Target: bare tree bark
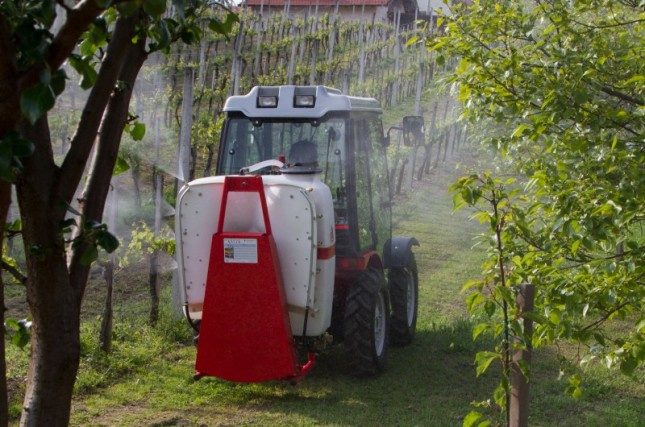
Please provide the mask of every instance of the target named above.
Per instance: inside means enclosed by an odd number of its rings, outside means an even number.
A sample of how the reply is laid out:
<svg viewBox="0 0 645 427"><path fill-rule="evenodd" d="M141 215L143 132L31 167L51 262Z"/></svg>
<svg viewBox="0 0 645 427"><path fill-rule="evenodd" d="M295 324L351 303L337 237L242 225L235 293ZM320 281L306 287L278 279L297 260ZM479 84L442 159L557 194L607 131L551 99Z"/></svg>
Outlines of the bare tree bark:
<svg viewBox="0 0 645 427"><path fill-rule="evenodd" d="M32 126L24 126L23 135L34 142L36 146L35 153L23 160L24 173L19 176L16 185L23 226L23 239L27 254L27 299L32 316L31 341L31 357L21 422L22 426L53 425L64 425L68 424L72 392L78 368L80 353L80 304L79 291L70 282L66 261L66 248L60 233L59 224L65 217L66 210L58 189L59 171L53 160L47 118L43 117Z"/></svg>

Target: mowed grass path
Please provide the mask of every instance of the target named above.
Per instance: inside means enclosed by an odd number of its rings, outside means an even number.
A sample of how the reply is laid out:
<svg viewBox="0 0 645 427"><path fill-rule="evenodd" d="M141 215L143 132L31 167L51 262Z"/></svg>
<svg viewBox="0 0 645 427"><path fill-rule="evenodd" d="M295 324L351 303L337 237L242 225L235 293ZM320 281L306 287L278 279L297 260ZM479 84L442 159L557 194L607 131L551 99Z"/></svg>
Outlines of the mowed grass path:
<svg viewBox="0 0 645 427"><path fill-rule="evenodd" d="M296 387L278 381L259 384L235 384L211 378L193 381L195 349L186 339L173 343L143 325L143 318L116 329L115 350L123 365L115 367L113 362L105 362L106 370L119 369L119 374L109 380L95 379L95 387L87 374L81 373L79 390L73 404L72 425L209 426L227 426L250 425L273 426L293 425L358 426L460 426L464 417L472 408L470 402L489 398L496 384L495 371L476 379L473 361L476 353L492 343L472 343L472 323L464 307L465 295L458 292L465 281L478 275L484 255L482 248L472 250L474 234L480 231L479 225L468 220L468 212L452 213L452 198L447 189L455 178L466 172L455 169L459 161L468 161L457 154L421 182L415 181L413 192L398 198L395 210L395 234L415 236L422 245L415 249L420 279L420 298L417 334L411 346L390 349L388 369L376 378L355 378L349 375L340 345L333 347L319 356L317 367ZM535 378L532 387L531 425L638 425L645 417L641 397L645 391L642 379L628 380L616 372L591 371L591 387L580 401L575 401L564 394L566 383L557 379L558 365L553 351L545 350L535 354ZM173 331L179 336L187 336L186 331ZM87 351L86 359L96 352Z"/></svg>

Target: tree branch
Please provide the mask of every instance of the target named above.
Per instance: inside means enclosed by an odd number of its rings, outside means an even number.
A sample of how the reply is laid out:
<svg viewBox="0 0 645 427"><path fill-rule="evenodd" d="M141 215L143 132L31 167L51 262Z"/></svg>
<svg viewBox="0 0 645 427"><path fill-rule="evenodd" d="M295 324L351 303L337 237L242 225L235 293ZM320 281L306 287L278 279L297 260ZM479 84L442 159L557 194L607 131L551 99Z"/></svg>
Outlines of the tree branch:
<svg viewBox="0 0 645 427"><path fill-rule="evenodd" d="M117 21L103 61L98 74L97 83L93 86L84 108L76 131L71 140L71 146L61 167L60 189L59 191L63 200L70 201L78 186L83 174L100 125L101 119L117 80L118 72L125 60L124 52L131 43L136 21L135 17L126 18L121 16Z"/></svg>
<svg viewBox="0 0 645 427"><path fill-rule="evenodd" d="M94 19L96 19L104 9L99 6L97 0L82 0L73 8L67 10L67 18L50 45L46 56L45 63L39 62L31 66L22 76L18 81L19 92L23 90L36 82L41 71L47 66L52 70L57 70L68 57L75 47L80 37Z"/></svg>
<svg viewBox="0 0 645 427"><path fill-rule="evenodd" d="M19 101L18 93L14 83L16 79L17 73L15 58L15 50L12 41L12 37L7 20L4 15L0 14L0 53L0 87L0 135L15 129L20 116Z"/></svg>
<svg viewBox="0 0 645 427"><path fill-rule="evenodd" d="M72 8L66 7L67 18L60 29L55 36L49 47L44 63L40 62L33 65L18 79L17 85L20 92L36 82L40 73L46 66L53 70L57 70L64 63L75 48L81 36L87 29L92 22L106 9L100 6L98 1L94 0L82 0ZM115 0L110 3L114 5L127 0Z"/></svg>
<svg viewBox="0 0 645 427"><path fill-rule="evenodd" d="M137 76L147 57L145 49L146 37L142 35L136 44L129 43L125 52L121 50L121 54L125 59L118 74L118 79L126 84L123 88L115 91L109 102L100 126L99 140L91 167L90 177L83 193L84 205L82 211L85 218L101 222L106 199L110 185L112 174L117 158L121 139L125 125L128 119L128 108ZM78 297L82 299L86 284L89 267L84 265L81 261L82 255L87 248L86 244L82 244L73 251L69 269L70 273L70 283L76 289Z"/></svg>
<svg viewBox="0 0 645 427"><path fill-rule="evenodd" d="M606 86L600 86L601 91L607 94L618 98L624 101L637 106L641 106L645 105L645 104L642 100L634 98L628 95L618 91L610 87Z"/></svg>
<svg viewBox="0 0 645 427"><path fill-rule="evenodd" d="M12 275L15 279L19 281L22 285L26 285L26 283L28 279L25 275L16 268L10 265L4 261L1 261L0 265L2 269L6 271Z"/></svg>
<svg viewBox="0 0 645 427"><path fill-rule="evenodd" d="M606 321L613 314L625 307L631 303L630 301L627 301L607 312L601 318L581 329L580 332L586 332L586 331L595 327Z"/></svg>

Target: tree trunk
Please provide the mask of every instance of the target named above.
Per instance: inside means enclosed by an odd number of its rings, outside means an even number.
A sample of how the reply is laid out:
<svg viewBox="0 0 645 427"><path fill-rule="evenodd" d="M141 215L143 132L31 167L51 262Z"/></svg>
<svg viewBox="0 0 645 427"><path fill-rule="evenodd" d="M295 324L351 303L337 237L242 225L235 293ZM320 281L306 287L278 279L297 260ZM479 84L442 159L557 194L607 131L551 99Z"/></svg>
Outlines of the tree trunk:
<svg viewBox="0 0 645 427"><path fill-rule="evenodd" d="M102 351L106 353L111 353L111 345L113 318L113 301L114 263L114 254L109 254L108 262L104 266L103 276L106 282L106 295L102 318L99 340L99 344ZM109 212L107 224L109 230L114 230L116 226L117 205L118 201L116 188L113 184L111 187L109 206Z"/></svg>
<svg viewBox="0 0 645 427"><path fill-rule="evenodd" d="M23 224L23 237L27 255L27 298L33 318L31 343L32 351L21 426L68 425L72 394L80 357L80 308L90 267L82 262L83 253L92 246L86 243L74 247L68 271L65 246L60 231L60 223L66 214L65 203L70 203L81 176L78 171L85 165L87 148L73 145L61 169L54 163L47 118L43 117L33 126L25 126L22 133L37 145L33 155L24 159L25 173L19 177L16 185ZM127 45L126 54L121 53L125 58L118 76L120 80L130 84L112 96L102 122L99 143L83 210L86 219L101 220L106 196L128 110L134 80L145 56L143 49L145 39L141 38L138 45ZM91 140L78 139L78 144L91 144ZM95 88L99 89L106 81L100 81ZM72 159L69 154L78 149Z"/></svg>
<svg viewBox="0 0 645 427"><path fill-rule="evenodd" d="M2 14L0 14L0 61L0 138L9 132L16 130L16 125L19 119L19 97L17 89L14 83L17 79L17 72L15 60L15 53L11 42L12 36L8 24ZM4 333L0 345L0 426L8 425L8 401L6 375L5 342ZM11 201L11 184L5 181L0 180L0 231L3 230ZM0 307L2 324L4 324L4 285L0 277ZM0 260L2 256L4 232L0 236Z"/></svg>
<svg viewBox="0 0 645 427"><path fill-rule="evenodd" d="M132 162L131 171L131 176L133 181L133 185L135 202L135 206L139 209L141 209L142 205L140 186L140 182L141 168L140 164L138 160Z"/></svg>
<svg viewBox="0 0 645 427"><path fill-rule="evenodd" d="M208 144L207 147L208 153L204 168L203 177L207 177L212 175L212 165L214 157L215 151L214 144Z"/></svg>
<svg viewBox="0 0 645 427"><path fill-rule="evenodd" d="M110 353L111 351L112 326L113 322L113 290L114 268L114 262L112 257L105 265L104 268L103 276L106 282L106 296L102 318L99 340L100 349L106 353Z"/></svg>
<svg viewBox="0 0 645 427"><path fill-rule="evenodd" d="M80 296L78 290L70 282L66 261L66 249L58 227L66 212L56 188L58 181L58 169L53 161L47 119L43 117L34 126L26 127L22 133L36 144L35 153L23 160L25 173L19 176L16 186L23 225L23 239L27 255L27 299L33 320L31 332L31 357L21 422L21 426L36 426L40 425L63 426L68 424L73 387L78 369L80 353Z"/></svg>
<svg viewBox="0 0 645 427"><path fill-rule="evenodd" d="M159 254L156 249L150 256L149 286L151 301L151 306L149 320L151 326L156 326L159 316L160 285L159 270L159 261L158 263ZM163 177L156 168L153 174L153 185L155 206L154 237L157 238L161 228L161 211L163 184Z"/></svg>
<svg viewBox="0 0 645 427"><path fill-rule="evenodd" d="M8 397L6 371L5 342L4 336L0 341L0 425L4 426L8 425ZM8 211L11 203L11 184L5 181L0 181L0 230L4 230ZM1 274L2 270L0 268L0 320L4 325L4 285ZM4 246L3 246L4 232L0 237L0 259L2 259Z"/></svg>

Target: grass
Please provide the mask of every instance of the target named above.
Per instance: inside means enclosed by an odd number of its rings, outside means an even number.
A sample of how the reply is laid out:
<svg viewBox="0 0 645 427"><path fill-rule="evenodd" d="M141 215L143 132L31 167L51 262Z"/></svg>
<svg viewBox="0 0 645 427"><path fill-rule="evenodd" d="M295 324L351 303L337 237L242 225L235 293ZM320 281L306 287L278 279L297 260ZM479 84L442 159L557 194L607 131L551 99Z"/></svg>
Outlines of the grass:
<svg viewBox="0 0 645 427"><path fill-rule="evenodd" d="M122 426L281 425L369 426L373 425L422 426L459 426L464 416L472 409L471 402L490 398L497 381L495 369L476 379L473 363L475 353L493 346L487 340L472 342L473 322L466 313L463 294L458 291L465 281L478 275L484 255L481 249L472 250L472 236L479 231L478 224L468 221L468 212L452 213L452 201L446 189L461 172L455 169L457 160L470 162L463 152L441 166L421 182L415 182L415 190L399 198L395 211L395 234L415 236L422 245L415 249L420 275L420 303L417 336L409 347L390 349L388 370L376 378L361 379L350 376L344 361L341 346L331 347L319 356L316 368L296 387L277 381L258 384L237 384L211 378L193 381L195 352L191 332L184 320L174 318L169 309L170 275L165 276L165 296L160 325L154 329L147 326L147 288L145 267L117 274L115 296L115 329L112 355L107 356L98 351L98 315L102 308L103 284L98 280L91 283L84 308L83 353L72 410L72 425ZM554 348L544 348L534 353L530 423L536 426L564 425L639 426L645 418L642 397L645 393L642 369L632 380L616 371L593 366L583 372L583 397L577 401L565 395L566 381L558 379L559 362ZM24 385L28 351L10 347L8 357L10 383L14 385L12 415L17 418L20 408L20 390Z"/></svg>

